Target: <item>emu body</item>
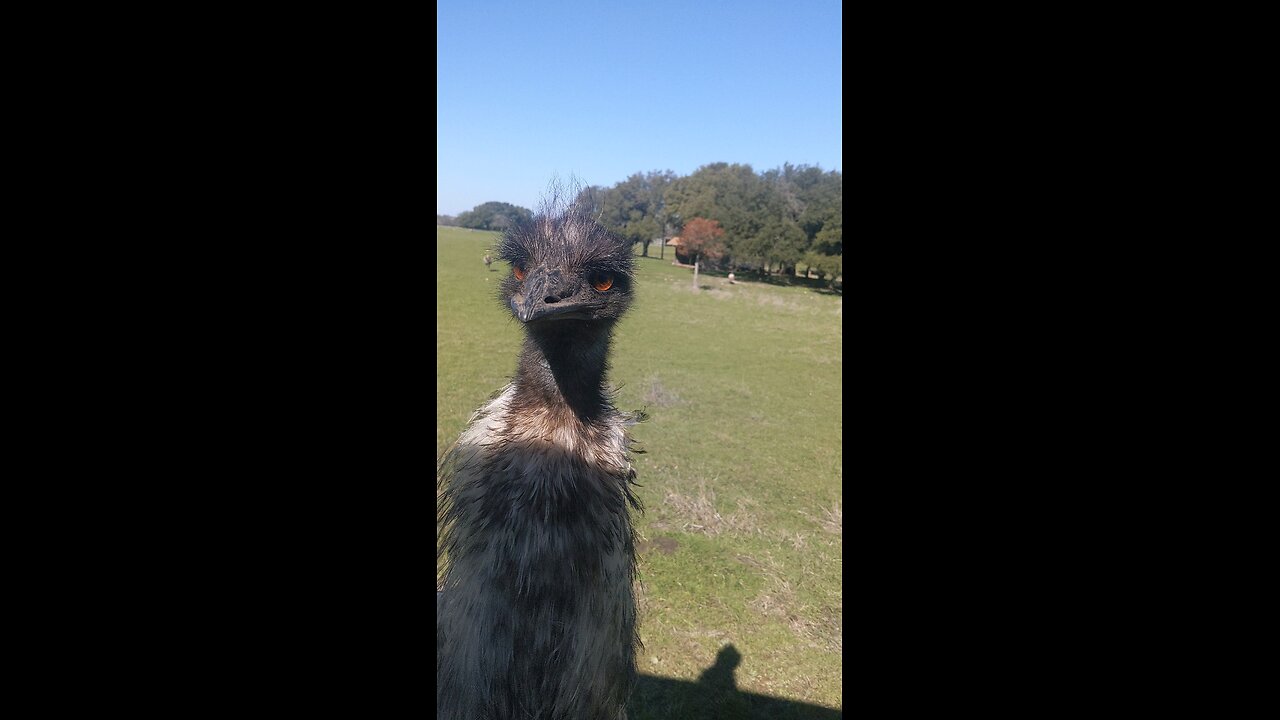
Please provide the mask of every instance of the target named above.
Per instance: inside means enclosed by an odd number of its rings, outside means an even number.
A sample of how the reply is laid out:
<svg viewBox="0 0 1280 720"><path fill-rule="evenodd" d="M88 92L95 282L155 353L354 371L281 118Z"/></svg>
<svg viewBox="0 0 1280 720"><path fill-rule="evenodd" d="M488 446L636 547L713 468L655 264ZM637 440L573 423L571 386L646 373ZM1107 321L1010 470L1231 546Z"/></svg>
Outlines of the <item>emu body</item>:
<svg viewBox="0 0 1280 720"><path fill-rule="evenodd" d="M527 332L513 381L478 412L438 467L438 568L443 563L437 605L437 715L463 720L619 720L634 682L637 635L634 594L635 552L630 510L640 508L630 488L635 476L628 457L627 416L613 408L605 386L611 330L631 302L631 248L572 208L559 215L545 214L507 234L498 251L514 270L503 282L500 297Z"/></svg>

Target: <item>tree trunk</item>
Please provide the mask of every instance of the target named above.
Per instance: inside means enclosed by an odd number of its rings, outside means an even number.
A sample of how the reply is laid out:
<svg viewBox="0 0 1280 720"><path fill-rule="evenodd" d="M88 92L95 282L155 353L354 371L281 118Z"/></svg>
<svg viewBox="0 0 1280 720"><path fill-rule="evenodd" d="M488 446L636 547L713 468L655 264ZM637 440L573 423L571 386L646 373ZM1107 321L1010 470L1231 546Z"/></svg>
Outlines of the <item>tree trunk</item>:
<svg viewBox="0 0 1280 720"><path fill-rule="evenodd" d="M642 240L642 257L648 257L648 248L652 240Z"/></svg>
<svg viewBox="0 0 1280 720"><path fill-rule="evenodd" d="M664 236L660 245L660 259L664 259L666 239L666 237Z"/></svg>

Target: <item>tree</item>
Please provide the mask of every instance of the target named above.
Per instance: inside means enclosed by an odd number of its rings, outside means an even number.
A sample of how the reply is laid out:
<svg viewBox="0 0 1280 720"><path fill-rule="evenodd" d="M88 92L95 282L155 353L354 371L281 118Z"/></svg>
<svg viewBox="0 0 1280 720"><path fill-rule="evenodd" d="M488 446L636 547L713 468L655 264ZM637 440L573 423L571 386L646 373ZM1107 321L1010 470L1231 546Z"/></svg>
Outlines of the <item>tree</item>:
<svg viewBox="0 0 1280 720"><path fill-rule="evenodd" d="M804 277L808 279L811 271L817 273L818 279L826 282L829 287L834 288L837 278L842 275L842 255L823 254L812 250L804 254L801 262L805 267Z"/></svg>
<svg viewBox="0 0 1280 720"><path fill-rule="evenodd" d="M841 209L842 177L838 171L824 173L820 168L806 165L794 166L788 163L761 175L766 190L764 200L758 205L758 215L761 219L758 233L743 244L766 265L777 265L782 273L789 277L795 274L797 263L806 260L811 268L820 266L813 263L812 251L829 256L839 255L842 251L839 226Z"/></svg>
<svg viewBox="0 0 1280 720"><path fill-rule="evenodd" d="M717 261L724 255L726 248L721 239L725 233L717 221L696 217L688 221L685 225L681 235L681 244L685 247L686 253L692 254L695 259L694 266L693 283L694 289L698 287L697 279L700 260L704 257L712 261Z"/></svg>
<svg viewBox="0 0 1280 720"><path fill-rule="evenodd" d="M666 236L667 214L665 203L666 188L676 179L674 173L668 170L634 174L609 189L596 193L602 224L622 236L642 244L642 256L647 256L649 245L657 238Z"/></svg>
<svg viewBox="0 0 1280 720"><path fill-rule="evenodd" d="M814 181L801 191L801 197L805 206L798 219L812 245L818 243L826 227L834 222L838 225L842 214L842 177L838 171L813 176ZM831 238L837 238L834 243L838 245L839 230L826 233L826 247L821 251L827 254L840 254L840 249L831 244Z"/></svg>
<svg viewBox="0 0 1280 720"><path fill-rule="evenodd" d="M501 231L520 222L527 222L533 219L533 212L527 209L507 203L490 201L482 204L470 211L464 212L457 216L457 222L459 226L476 229Z"/></svg>
<svg viewBox="0 0 1280 720"><path fill-rule="evenodd" d="M837 208L836 214L825 222L821 229L816 235L814 243L815 250L826 255L842 255L842 215Z"/></svg>
<svg viewBox="0 0 1280 720"><path fill-rule="evenodd" d="M825 171L816 166L787 164L757 174L750 165L719 162L705 165L683 178L668 170L634 173L611 187L591 186L579 192L578 197L607 228L643 246L641 254L647 256L650 243L679 232L688 217L715 221L724 232L720 240L724 249L719 257L676 250L682 263L692 259L699 269L710 261L737 271L774 269L791 277L807 257L810 271L839 265L842 248L842 174L838 171ZM458 218L458 225L498 230L505 221L465 213ZM813 265L814 256L827 258Z"/></svg>
<svg viewBox="0 0 1280 720"><path fill-rule="evenodd" d="M725 253L731 260L741 254L740 248L757 234L762 224L761 208L767 206L768 188L754 172L750 165L721 163L702 166L692 174L674 181L666 194L666 204L670 213L687 218L702 218L716 221L725 231Z"/></svg>
<svg viewBox="0 0 1280 720"><path fill-rule="evenodd" d="M806 241L805 234L796 222L782 215L774 215L765 219L751 246L757 251L767 264L777 264L783 273L793 275L796 265L801 259L805 251Z"/></svg>
<svg viewBox="0 0 1280 720"><path fill-rule="evenodd" d="M603 207L601 201L607 191L605 187L592 185L581 189L575 198L574 205L583 209L594 219L602 219L603 211Z"/></svg>

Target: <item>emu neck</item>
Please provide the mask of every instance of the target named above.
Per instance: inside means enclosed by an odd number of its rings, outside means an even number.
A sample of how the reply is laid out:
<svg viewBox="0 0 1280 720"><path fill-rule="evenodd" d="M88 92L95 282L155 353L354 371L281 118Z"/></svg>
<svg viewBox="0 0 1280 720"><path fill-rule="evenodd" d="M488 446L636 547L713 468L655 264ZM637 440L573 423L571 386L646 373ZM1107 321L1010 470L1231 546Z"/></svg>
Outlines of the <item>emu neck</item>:
<svg viewBox="0 0 1280 720"><path fill-rule="evenodd" d="M521 352L515 382L517 396L524 402L545 407L553 411L570 412L585 424L601 418L610 406L604 387L612 324L562 321L548 327L529 328Z"/></svg>

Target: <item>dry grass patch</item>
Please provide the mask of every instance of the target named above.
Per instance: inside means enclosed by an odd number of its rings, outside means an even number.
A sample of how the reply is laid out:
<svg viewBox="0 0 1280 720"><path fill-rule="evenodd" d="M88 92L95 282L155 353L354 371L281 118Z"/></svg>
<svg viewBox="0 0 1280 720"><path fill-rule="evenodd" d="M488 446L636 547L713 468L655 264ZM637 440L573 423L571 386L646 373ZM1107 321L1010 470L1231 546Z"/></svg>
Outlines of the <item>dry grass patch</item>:
<svg viewBox="0 0 1280 720"><path fill-rule="evenodd" d="M796 511L818 526L825 532L836 535L842 535L842 501L837 499L828 507L820 508L817 513L810 513L803 510Z"/></svg>
<svg viewBox="0 0 1280 720"><path fill-rule="evenodd" d="M763 591L749 602L748 606L766 617L770 617L787 619L794 623L797 618L795 614L796 606L796 594L789 581L774 576L769 588Z"/></svg>
<svg viewBox="0 0 1280 720"><path fill-rule="evenodd" d="M643 405L661 408L670 407L678 404L682 401L679 395L664 385L659 377L651 376L645 382L645 388L641 395Z"/></svg>
<svg viewBox="0 0 1280 720"><path fill-rule="evenodd" d="M822 526L825 531L842 536L842 501L836 500L832 507L823 509L823 517Z"/></svg>
<svg viewBox="0 0 1280 720"><path fill-rule="evenodd" d="M838 606L821 609L814 620L807 617L792 617L789 622L790 628L796 635L808 641L811 646L842 653L842 609Z"/></svg>
<svg viewBox="0 0 1280 720"><path fill-rule="evenodd" d="M674 519L684 532L701 533L711 537L726 534L752 535L761 533L761 529L752 507L754 503L746 499L738 499L734 512L723 516L716 506L716 496L714 490L709 490L704 482L700 482L696 494L686 495L669 488L663 500L663 507L674 515Z"/></svg>
<svg viewBox="0 0 1280 720"><path fill-rule="evenodd" d="M809 605L801 600L791 580L784 577L785 570L771 554L765 554L759 559L748 556L739 556L738 560L755 569L766 581L765 587L746 604L748 608L762 616L786 626L798 639L810 648L838 652L842 652L842 604L837 596L819 606Z"/></svg>

